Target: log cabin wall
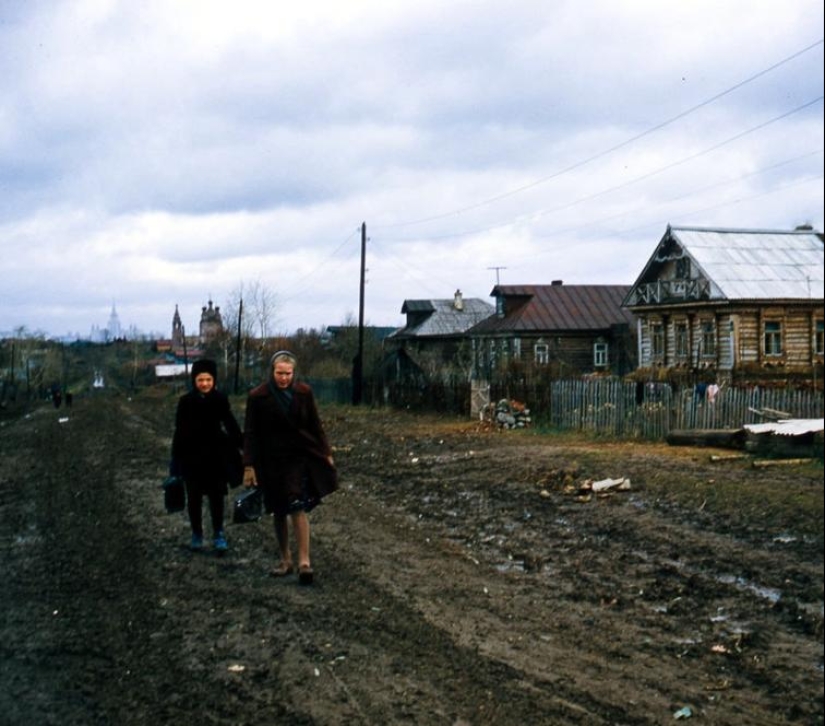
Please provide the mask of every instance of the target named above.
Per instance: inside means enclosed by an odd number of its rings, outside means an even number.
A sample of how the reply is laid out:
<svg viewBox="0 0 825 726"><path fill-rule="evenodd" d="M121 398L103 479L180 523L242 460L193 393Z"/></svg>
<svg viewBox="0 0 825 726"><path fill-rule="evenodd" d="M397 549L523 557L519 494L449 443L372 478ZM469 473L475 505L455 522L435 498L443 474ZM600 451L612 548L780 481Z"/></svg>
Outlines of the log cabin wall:
<svg viewBox="0 0 825 726"><path fill-rule="evenodd" d="M720 371L730 371L742 365L785 368L789 370L804 369L823 362L822 350L817 351L817 330L821 341L825 309L792 305L770 305L765 307L751 306L737 306L725 311L704 309L696 312L676 310L670 312L640 313L640 367L690 368L714 368ZM777 347L765 349L771 335L778 337Z"/></svg>

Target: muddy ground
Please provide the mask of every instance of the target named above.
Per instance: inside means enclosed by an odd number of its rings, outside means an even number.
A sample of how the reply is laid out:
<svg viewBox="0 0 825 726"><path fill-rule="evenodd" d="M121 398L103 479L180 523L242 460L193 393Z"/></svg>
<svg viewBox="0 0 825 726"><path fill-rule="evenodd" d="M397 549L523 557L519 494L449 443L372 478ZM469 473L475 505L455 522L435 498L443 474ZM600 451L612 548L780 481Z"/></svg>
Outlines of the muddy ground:
<svg viewBox="0 0 825 726"><path fill-rule="evenodd" d="M482 432L472 423L357 408L323 409L344 486L312 515L314 586L269 577L276 551L270 521L228 526L229 554L190 553L185 517L165 514L158 485L166 470L175 398L161 391L76 398L72 410L44 407L0 420L0 552L2 556L0 720L4 725L263 724L499 724L661 725L676 720L729 725L823 724L823 473L821 464L754 468L749 460L710 461L713 450L604 442L528 432ZM588 495L586 483L607 478L629 477L630 490Z"/></svg>

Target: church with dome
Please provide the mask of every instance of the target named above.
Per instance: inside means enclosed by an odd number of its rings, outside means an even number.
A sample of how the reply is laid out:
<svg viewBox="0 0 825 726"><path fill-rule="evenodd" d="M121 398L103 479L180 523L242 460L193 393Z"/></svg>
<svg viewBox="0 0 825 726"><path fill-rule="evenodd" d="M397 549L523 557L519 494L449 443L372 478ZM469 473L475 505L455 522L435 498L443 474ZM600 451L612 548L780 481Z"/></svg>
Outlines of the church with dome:
<svg viewBox="0 0 825 726"><path fill-rule="evenodd" d="M203 349L220 340L224 332L223 322L219 306L215 306L211 299L202 308L199 322L198 333L196 337L187 333L181 317L177 303L172 318L171 339L156 340L156 348L158 352L171 353L176 357L183 358L186 350L186 356L191 359L203 353Z"/></svg>

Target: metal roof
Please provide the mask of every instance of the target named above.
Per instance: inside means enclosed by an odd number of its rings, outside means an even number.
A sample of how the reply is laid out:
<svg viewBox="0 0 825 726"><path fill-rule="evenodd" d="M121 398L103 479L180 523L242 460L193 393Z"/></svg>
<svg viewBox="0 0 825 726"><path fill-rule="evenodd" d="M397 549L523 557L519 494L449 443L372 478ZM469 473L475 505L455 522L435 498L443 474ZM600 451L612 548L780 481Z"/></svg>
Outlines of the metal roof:
<svg viewBox="0 0 825 726"><path fill-rule="evenodd" d="M750 424L743 426L748 432L756 434L770 433L778 435L791 436L795 436L819 432L825 430L825 419L787 419L774 422L755 424Z"/></svg>
<svg viewBox="0 0 825 726"><path fill-rule="evenodd" d="M389 338L412 337L448 336L462 333L494 313L494 307L486 301L476 298L463 299L459 309L454 298L433 300L405 300L401 312L412 313L428 313L424 319L395 331ZM415 315L413 319L418 320L420 315Z"/></svg>
<svg viewBox="0 0 825 726"><path fill-rule="evenodd" d="M795 230L789 231L675 227L669 227L663 242L669 237L675 240L698 266L713 287L712 298L724 298L730 300L804 299L822 299L825 279L825 259L822 234L811 230Z"/></svg>
<svg viewBox="0 0 825 726"><path fill-rule="evenodd" d="M615 324L634 324L635 316L621 305L630 289L630 285L574 285L552 284L548 285L499 285L494 288L492 295L505 297L505 315L488 318L473 329L472 333L513 332L560 332L609 330Z"/></svg>
<svg viewBox="0 0 825 726"><path fill-rule="evenodd" d="M422 312L431 313L435 311L435 308L432 300L405 300L402 306L401 312L404 314L412 312Z"/></svg>

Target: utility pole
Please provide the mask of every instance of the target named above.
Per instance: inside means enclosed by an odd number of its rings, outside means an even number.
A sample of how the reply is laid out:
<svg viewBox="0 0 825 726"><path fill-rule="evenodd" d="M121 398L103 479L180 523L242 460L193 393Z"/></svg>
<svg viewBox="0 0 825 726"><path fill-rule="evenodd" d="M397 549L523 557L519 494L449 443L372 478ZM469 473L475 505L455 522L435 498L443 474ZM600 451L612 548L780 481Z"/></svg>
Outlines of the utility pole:
<svg viewBox="0 0 825 726"><path fill-rule="evenodd" d="M357 353L353 362L353 392L352 401L353 405L360 405L363 397L363 357L364 335L364 312L365 282L366 228L365 221L361 226L361 256L359 300L358 345Z"/></svg>
<svg viewBox="0 0 825 726"><path fill-rule="evenodd" d="M242 352L241 348L242 342L242 323L243 301L241 296L239 303L236 345L236 355L234 381L234 391L237 396L239 390L239 369Z"/></svg>
<svg viewBox="0 0 825 726"><path fill-rule="evenodd" d="M188 354L187 347L185 328L182 324L181 326L181 335L183 346L184 359L184 363L185 369L184 368L185 377L188 378L189 374Z"/></svg>

